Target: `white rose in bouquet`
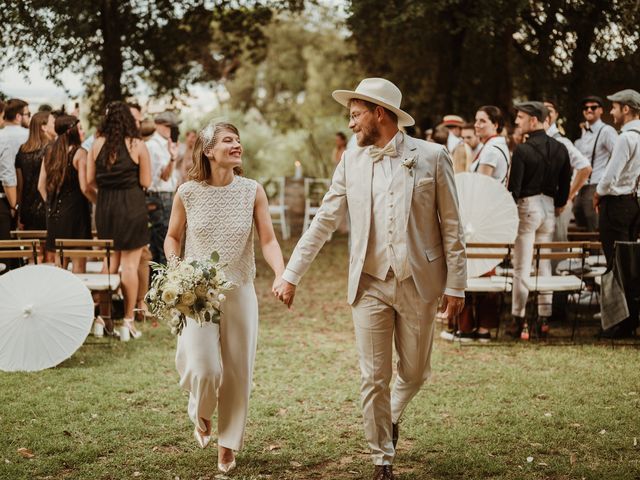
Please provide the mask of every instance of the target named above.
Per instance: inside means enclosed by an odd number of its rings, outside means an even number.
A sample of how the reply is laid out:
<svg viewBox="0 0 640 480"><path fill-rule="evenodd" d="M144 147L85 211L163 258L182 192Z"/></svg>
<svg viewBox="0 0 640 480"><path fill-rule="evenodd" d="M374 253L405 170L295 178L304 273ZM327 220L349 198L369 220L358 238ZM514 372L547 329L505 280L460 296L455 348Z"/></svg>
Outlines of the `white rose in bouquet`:
<svg viewBox="0 0 640 480"><path fill-rule="evenodd" d="M180 273L184 276L188 276L193 275L195 271L194 267L190 264L183 261L180 265L179 269Z"/></svg>
<svg viewBox="0 0 640 480"><path fill-rule="evenodd" d="M226 296L224 294L220 293L218 296L218 301L221 302L225 301L226 300Z"/></svg>
<svg viewBox="0 0 640 480"><path fill-rule="evenodd" d="M190 291L185 291L181 296L181 303L189 307L193 305L197 299L197 298L196 294Z"/></svg>
<svg viewBox="0 0 640 480"><path fill-rule="evenodd" d="M178 287L172 284L167 284L162 294L162 301L169 305L173 305L176 303L179 292Z"/></svg>

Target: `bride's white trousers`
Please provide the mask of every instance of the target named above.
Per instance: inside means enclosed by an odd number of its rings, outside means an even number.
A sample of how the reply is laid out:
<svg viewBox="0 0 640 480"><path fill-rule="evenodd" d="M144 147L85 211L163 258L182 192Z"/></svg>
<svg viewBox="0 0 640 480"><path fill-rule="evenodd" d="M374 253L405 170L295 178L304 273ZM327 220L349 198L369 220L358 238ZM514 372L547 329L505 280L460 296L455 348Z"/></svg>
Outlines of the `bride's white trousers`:
<svg viewBox="0 0 640 480"><path fill-rule="evenodd" d="M206 430L203 420L211 420L217 406L218 412L218 445L238 451L242 448L248 408L257 342L258 326L258 305L253 283L248 283L226 293L226 299L221 306L223 310L220 325L205 322L201 328L196 321L188 318L187 325L178 339L176 358L176 365L180 378L180 386L189 392L188 413L191 420L202 431Z"/></svg>

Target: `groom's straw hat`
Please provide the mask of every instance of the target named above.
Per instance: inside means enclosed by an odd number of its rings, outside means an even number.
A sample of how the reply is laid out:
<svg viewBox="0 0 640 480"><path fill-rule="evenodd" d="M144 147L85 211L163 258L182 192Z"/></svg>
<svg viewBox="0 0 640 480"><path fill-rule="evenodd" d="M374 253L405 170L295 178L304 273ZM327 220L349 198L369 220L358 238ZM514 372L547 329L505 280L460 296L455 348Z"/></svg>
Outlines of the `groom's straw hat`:
<svg viewBox="0 0 640 480"><path fill-rule="evenodd" d="M350 100L355 99L364 100L383 107L395 113L398 118L398 126L402 127L414 125L415 121L409 114L400 109L402 94L400 90L391 82L382 78L366 78L361 81L355 91L341 90L337 90L332 93L333 98L339 103L347 107Z"/></svg>

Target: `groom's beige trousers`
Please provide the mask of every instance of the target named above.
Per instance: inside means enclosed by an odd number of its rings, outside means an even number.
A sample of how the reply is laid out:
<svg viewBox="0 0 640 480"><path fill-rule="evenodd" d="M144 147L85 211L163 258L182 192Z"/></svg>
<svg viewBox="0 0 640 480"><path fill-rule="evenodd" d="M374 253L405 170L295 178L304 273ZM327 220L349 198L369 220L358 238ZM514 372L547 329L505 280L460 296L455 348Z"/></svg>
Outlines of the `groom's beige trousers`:
<svg viewBox="0 0 640 480"><path fill-rule="evenodd" d="M390 269L384 281L364 273L361 277L355 303L351 306L361 371L361 395L364 417L365 435L372 452L373 462L378 465L392 464L395 454L392 442L392 422L397 423L407 405L431 374L430 361L437 300L426 302L418 294L412 277L399 282ZM398 357L396 382L391 392L393 342L395 345Z"/></svg>
<svg viewBox="0 0 640 480"><path fill-rule="evenodd" d="M188 414L193 423L203 431L207 430L202 419L210 420L218 407L218 445L235 450L240 450L242 446L247 416L257 342L258 326L258 305L253 283L249 283L228 292L222 306L223 311L220 324L204 323L201 328L193 319L187 318L187 325L178 339L176 358L176 365L180 378L180 386L189 392Z"/></svg>

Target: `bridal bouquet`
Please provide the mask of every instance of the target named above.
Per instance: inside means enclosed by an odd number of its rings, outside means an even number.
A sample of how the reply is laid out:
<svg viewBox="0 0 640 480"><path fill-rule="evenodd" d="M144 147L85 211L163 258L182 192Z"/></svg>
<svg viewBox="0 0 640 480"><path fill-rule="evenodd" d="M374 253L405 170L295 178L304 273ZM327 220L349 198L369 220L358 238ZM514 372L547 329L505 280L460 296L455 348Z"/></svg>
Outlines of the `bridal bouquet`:
<svg viewBox="0 0 640 480"><path fill-rule="evenodd" d="M226 280L223 268L219 263L219 256L217 252L213 252L209 260L203 261L188 258L181 260L174 256L169 259L167 265L151 262L151 267L155 273L151 287L145 297L145 301L150 310L157 318L168 322L174 335L180 335L186 324L186 317L190 317L201 325L205 322L219 323L221 312L221 303L225 298L224 292L229 290L233 287L232 283Z"/></svg>

